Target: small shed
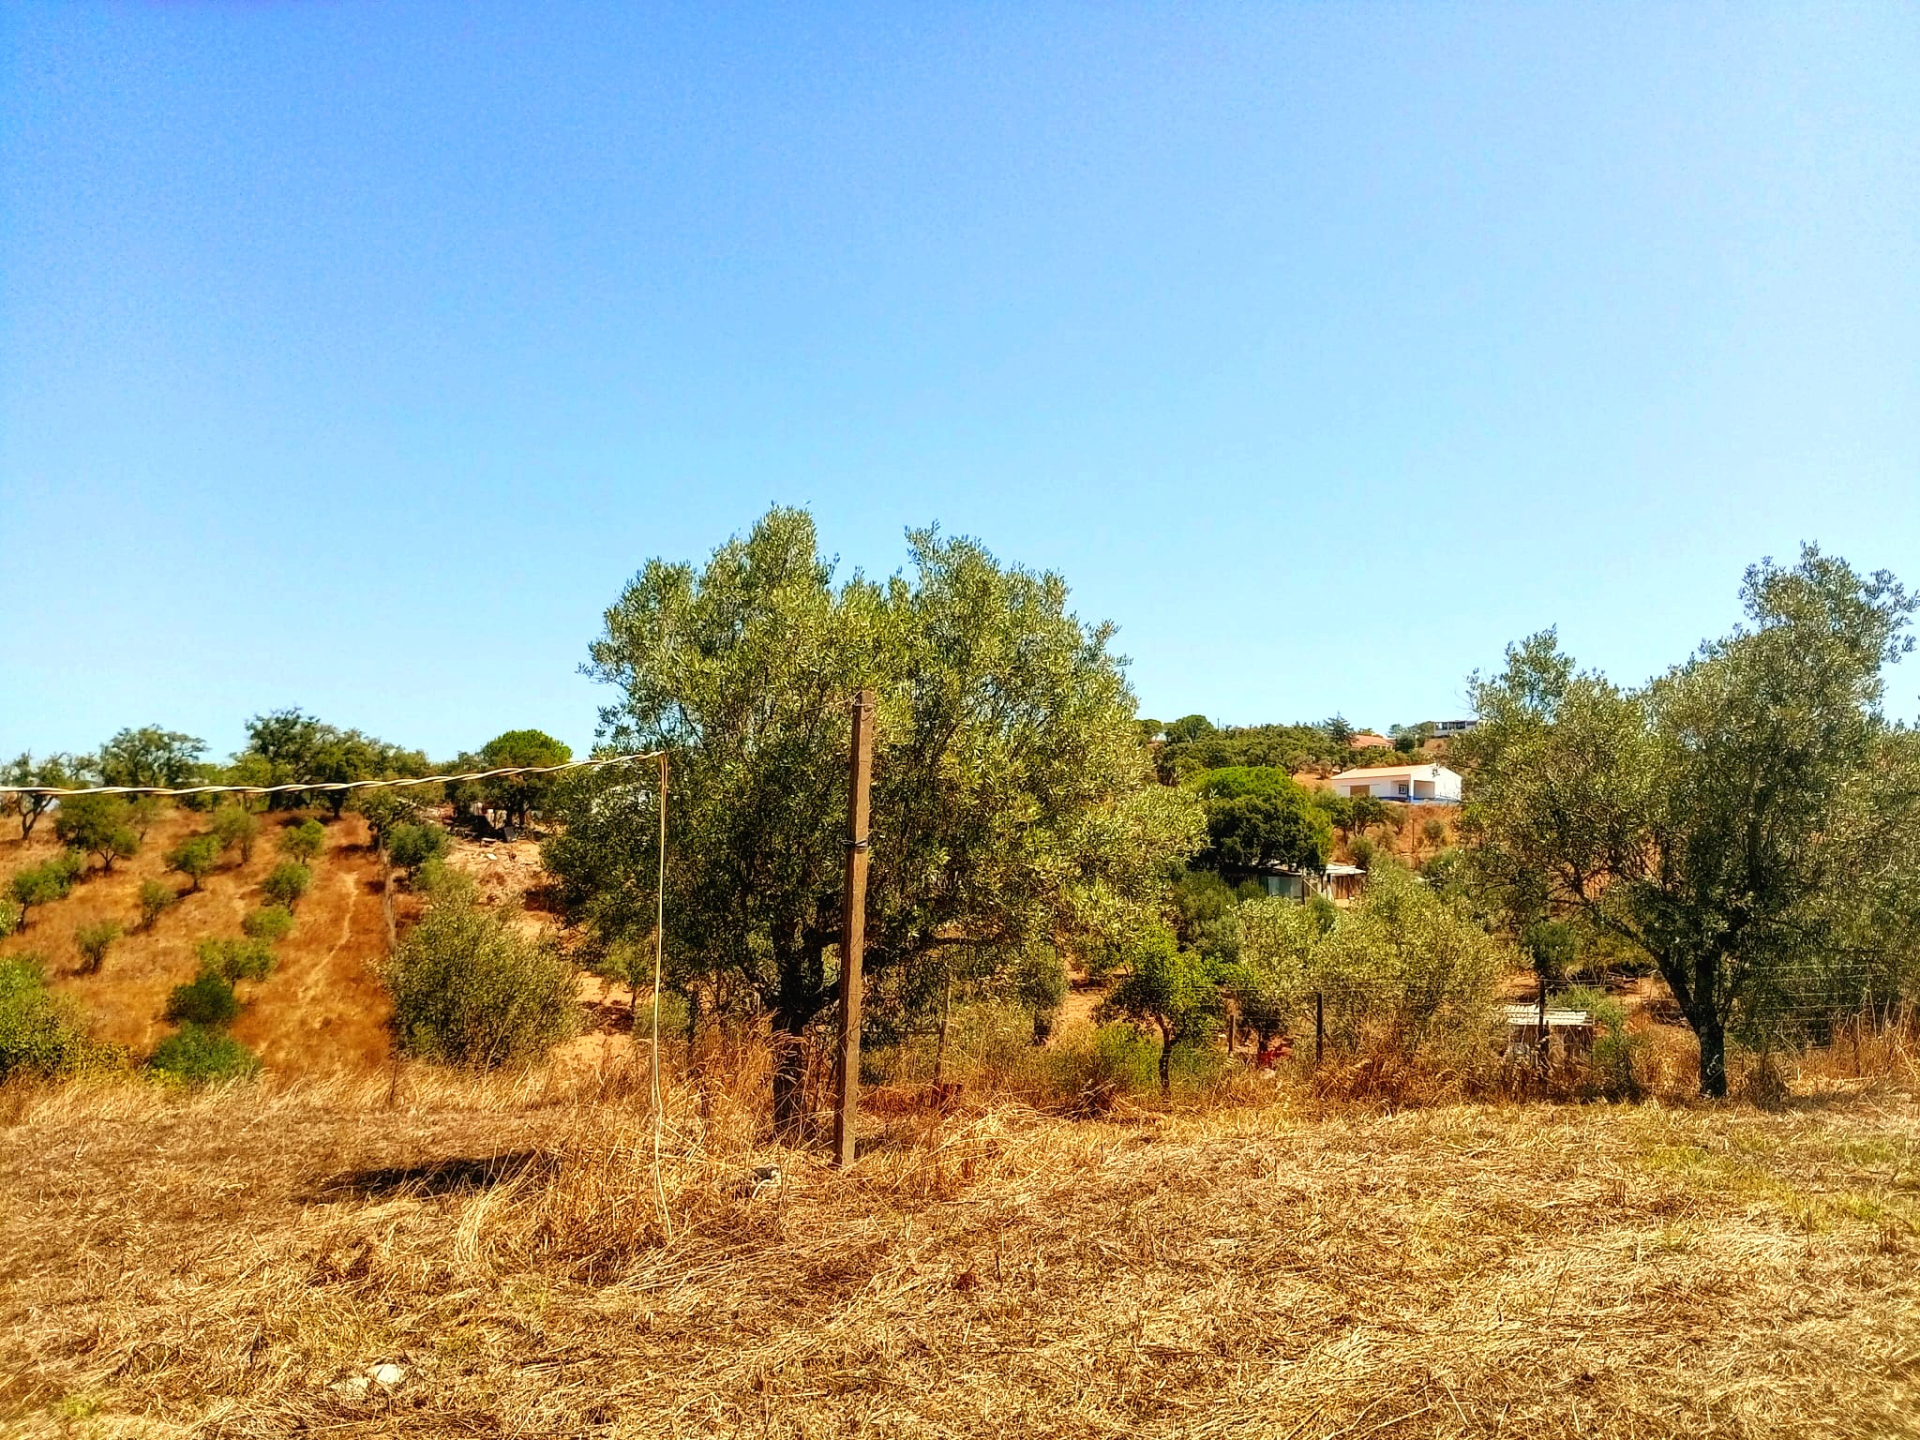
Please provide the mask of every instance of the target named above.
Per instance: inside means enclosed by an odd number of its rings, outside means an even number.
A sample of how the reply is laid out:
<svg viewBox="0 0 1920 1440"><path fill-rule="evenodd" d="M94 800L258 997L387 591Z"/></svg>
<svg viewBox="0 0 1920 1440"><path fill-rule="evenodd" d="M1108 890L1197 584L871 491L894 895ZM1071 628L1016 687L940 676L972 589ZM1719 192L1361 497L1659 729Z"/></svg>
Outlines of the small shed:
<svg viewBox="0 0 1920 1440"><path fill-rule="evenodd" d="M1543 1039L1548 1043L1549 1053L1564 1055L1585 1055L1591 1051L1595 1035L1594 1016L1587 1010L1550 1008L1546 1010L1544 1028L1539 1005L1535 1004L1512 1004L1504 1007L1507 1036L1505 1054L1509 1059L1527 1058L1538 1054Z"/></svg>

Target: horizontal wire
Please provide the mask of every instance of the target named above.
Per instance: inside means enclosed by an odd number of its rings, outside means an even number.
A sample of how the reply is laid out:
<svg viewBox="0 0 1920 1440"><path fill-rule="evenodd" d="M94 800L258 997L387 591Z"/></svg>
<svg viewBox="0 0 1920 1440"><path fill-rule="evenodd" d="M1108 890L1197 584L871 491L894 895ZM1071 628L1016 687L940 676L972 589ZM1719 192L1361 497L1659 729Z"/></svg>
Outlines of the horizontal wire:
<svg viewBox="0 0 1920 1440"><path fill-rule="evenodd" d="M607 757L602 757L548 766L506 767L483 771L431 776L337 782L294 782L272 785L212 785L174 788L147 786L108 786L64 789L55 787L0 785L0 794L26 794L63 798L91 795L146 795L173 797L221 793L266 794L311 791L341 791L372 788L388 788L471 781L513 775L538 775L659 758L664 750Z"/></svg>

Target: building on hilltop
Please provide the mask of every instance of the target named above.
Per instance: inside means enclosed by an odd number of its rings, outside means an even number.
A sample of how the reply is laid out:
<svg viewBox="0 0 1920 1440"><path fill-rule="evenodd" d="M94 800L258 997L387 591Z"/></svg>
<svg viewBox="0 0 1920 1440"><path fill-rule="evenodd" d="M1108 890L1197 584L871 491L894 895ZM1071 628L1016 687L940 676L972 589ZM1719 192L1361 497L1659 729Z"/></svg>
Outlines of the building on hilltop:
<svg viewBox="0 0 1920 1440"><path fill-rule="evenodd" d="M1334 775L1328 783L1336 795L1347 797L1370 795L1377 798L1408 803L1459 803L1461 799L1461 776L1445 766L1436 763L1351 769Z"/></svg>

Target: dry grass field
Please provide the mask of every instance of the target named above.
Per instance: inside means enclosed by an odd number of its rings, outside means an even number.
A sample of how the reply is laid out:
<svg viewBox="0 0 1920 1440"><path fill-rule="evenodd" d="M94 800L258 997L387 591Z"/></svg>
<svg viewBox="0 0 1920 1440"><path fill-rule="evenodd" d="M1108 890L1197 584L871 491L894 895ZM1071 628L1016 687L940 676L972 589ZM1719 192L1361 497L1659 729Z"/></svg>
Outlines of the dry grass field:
<svg viewBox="0 0 1920 1440"><path fill-rule="evenodd" d="M939 1115L878 1095L860 1162L846 1175L761 1139L758 1062L735 1058L672 1086L658 1192L642 1087L598 1077L482 1082L412 1071L390 1103L385 1080L284 1081L186 1097L128 1085L0 1093L0 1428L9 1435L1263 1436L1286 1440L1403 1436L1872 1436L1920 1434L1920 1103L1892 1087L1805 1097L1784 1108L1453 1104L1393 1113L1318 1106L1299 1096L1077 1123L1002 1100Z"/></svg>

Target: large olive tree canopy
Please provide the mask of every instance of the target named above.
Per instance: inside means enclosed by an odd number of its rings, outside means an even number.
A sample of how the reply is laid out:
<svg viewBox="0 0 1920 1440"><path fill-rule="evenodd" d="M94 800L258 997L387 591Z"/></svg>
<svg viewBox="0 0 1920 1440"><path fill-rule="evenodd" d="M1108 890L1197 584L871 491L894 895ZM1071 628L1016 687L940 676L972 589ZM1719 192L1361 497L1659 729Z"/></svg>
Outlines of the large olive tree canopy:
<svg viewBox="0 0 1920 1440"><path fill-rule="evenodd" d="M916 530L904 571L878 583L858 574L837 583L805 511L776 508L700 566L651 560L610 610L587 671L620 692L601 713L601 742L625 750L668 749L673 770L668 864L669 952L679 974L734 973L757 993L780 1033L795 1035L832 1000L844 860L849 698L864 686L878 693L866 953L869 971L943 963L944 952L1015 955L1032 943L1093 943L1148 918L1170 866L1199 847L1202 819L1192 796L1155 785L1109 625L1085 625L1069 612L1063 579L1000 564L977 543ZM570 910L616 937L651 925L654 837L644 777L600 772L564 787L565 832L548 849ZM775 1099L790 1106L790 1073Z"/></svg>

